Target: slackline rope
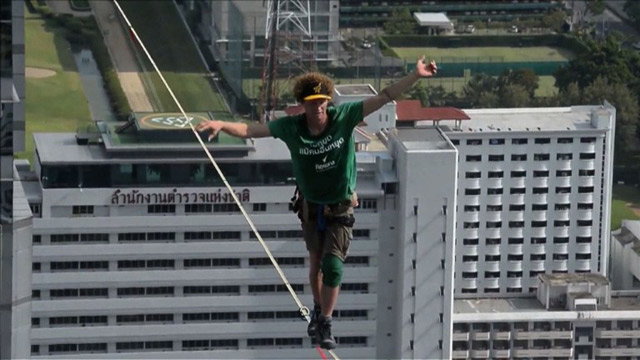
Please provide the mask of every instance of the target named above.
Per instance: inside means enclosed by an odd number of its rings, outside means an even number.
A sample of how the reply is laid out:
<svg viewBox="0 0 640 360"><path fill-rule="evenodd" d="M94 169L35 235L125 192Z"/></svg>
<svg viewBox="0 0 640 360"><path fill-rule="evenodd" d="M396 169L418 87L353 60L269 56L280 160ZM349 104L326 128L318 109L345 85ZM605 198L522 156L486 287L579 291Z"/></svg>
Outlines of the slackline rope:
<svg viewBox="0 0 640 360"><path fill-rule="evenodd" d="M288 290L299 308L300 315L309 323L311 321L309 308L303 305L263 239L246 211L238 199L235 193L221 170L203 141L200 135L188 119L188 117L181 104L176 97L150 54L122 9L117 0L113 0L114 3L127 25L131 33L139 44L174 101L192 131L220 177L244 217L259 241ZM323 359L327 358L318 343L317 349ZM327 350L335 360L340 360L333 350Z"/></svg>

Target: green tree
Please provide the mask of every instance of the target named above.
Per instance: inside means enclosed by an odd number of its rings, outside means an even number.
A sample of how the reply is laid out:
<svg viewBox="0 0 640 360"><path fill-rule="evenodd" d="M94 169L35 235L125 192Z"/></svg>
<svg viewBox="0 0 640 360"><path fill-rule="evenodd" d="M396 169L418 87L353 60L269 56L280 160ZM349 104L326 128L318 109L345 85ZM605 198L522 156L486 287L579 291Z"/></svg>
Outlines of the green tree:
<svg viewBox="0 0 640 360"><path fill-rule="evenodd" d="M497 93L499 89L499 85L497 79L483 73L473 76L463 88L462 91L463 96L470 108L483 108L490 107L486 102L494 103L494 98L487 94L494 94L497 99Z"/></svg>
<svg viewBox="0 0 640 360"><path fill-rule="evenodd" d="M529 95L529 97L534 97L536 89L538 88L539 77L535 73L533 69L527 68L528 69L507 70L501 75L498 81L502 88L507 85L519 85L523 87Z"/></svg>
<svg viewBox="0 0 640 360"><path fill-rule="evenodd" d="M587 0L586 3L587 7L586 8L588 13L590 13L597 16L597 15L601 15L604 11L605 9L605 5L604 0Z"/></svg>
<svg viewBox="0 0 640 360"><path fill-rule="evenodd" d="M388 21L383 24L383 28L387 34L415 34L417 30L417 26L416 22L411 13L410 9L407 7L403 7L394 9Z"/></svg>
<svg viewBox="0 0 640 360"><path fill-rule="evenodd" d="M542 19L542 24L544 27L552 29L557 32L561 32L567 16L565 12L561 10L558 10L545 14Z"/></svg>
<svg viewBox="0 0 640 360"><path fill-rule="evenodd" d="M636 0L627 0L624 5L624 10L629 17L635 24L636 28L640 28L640 3Z"/></svg>
<svg viewBox="0 0 640 360"><path fill-rule="evenodd" d="M531 97L529 93L525 87L519 84L507 84L501 88L499 100L499 107L511 108L524 107L529 106L531 102Z"/></svg>

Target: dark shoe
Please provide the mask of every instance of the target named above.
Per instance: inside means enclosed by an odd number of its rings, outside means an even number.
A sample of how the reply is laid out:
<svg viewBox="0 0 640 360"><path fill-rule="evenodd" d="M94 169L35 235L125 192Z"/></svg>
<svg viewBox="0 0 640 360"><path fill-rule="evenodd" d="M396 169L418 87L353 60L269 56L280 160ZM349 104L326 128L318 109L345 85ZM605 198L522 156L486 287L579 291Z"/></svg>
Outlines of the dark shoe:
<svg viewBox="0 0 640 360"><path fill-rule="evenodd" d="M318 323L316 333L316 342L321 348L329 350L336 348L336 343L334 338L331 333L332 321L331 317L327 317L320 315Z"/></svg>
<svg viewBox="0 0 640 360"><path fill-rule="evenodd" d="M309 336L311 337L315 337L317 328L318 320L321 314L321 309L319 305L315 305L313 310L310 315L310 322L309 322L307 331Z"/></svg>

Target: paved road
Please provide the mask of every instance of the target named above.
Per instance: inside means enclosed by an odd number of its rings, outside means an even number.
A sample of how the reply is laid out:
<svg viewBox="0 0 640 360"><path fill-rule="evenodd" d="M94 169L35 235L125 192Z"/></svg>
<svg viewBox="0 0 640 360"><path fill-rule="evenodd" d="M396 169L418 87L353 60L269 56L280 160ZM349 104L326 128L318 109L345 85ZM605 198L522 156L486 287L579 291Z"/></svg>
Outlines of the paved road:
<svg viewBox="0 0 640 360"><path fill-rule="evenodd" d="M96 20L103 34L105 44L109 51L114 66L117 72L122 87L127 97L132 110L136 112L149 112L154 110L145 91L140 75L140 70L133 51L129 45L129 33L124 30L120 22L120 15L115 6L111 1L98 0L91 0L90 5Z"/></svg>

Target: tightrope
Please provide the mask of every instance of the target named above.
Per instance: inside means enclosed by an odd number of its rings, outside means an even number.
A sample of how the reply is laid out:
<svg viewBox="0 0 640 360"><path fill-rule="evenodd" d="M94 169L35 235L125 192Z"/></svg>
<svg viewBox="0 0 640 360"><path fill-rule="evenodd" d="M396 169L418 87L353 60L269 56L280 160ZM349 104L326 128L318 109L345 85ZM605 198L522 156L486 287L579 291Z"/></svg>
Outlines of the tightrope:
<svg viewBox="0 0 640 360"><path fill-rule="evenodd" d="M221 170L203 141L200 135L188 119L188 117L181 104L166 81L155 62L119 4L117 0L113 0L114 3L129 29L129 30L142 49L174 101L196 138L228 190L231 196L238 207L275 268L297 305L301 316L309 323L311 321L309 308L303 305L274 257L238 198ZM340 360L333 350L327 350L335 360ZM317 349L323 359L326 358L322 349L317 345Z"/></svg>

